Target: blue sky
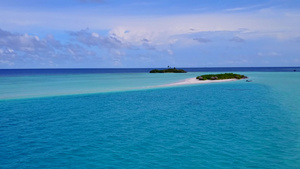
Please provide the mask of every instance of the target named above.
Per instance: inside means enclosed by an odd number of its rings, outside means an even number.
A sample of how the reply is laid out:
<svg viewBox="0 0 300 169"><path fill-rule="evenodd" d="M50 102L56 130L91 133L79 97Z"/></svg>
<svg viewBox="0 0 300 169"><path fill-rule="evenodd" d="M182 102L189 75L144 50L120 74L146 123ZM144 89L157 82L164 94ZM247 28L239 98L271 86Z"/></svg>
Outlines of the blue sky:
<svg viewBox="0 0 300 169"><path fill-rule="evenodd" d="M0 68L114 68L163 67L171 66L180 67L211 67L292 66L300 66L300 1L296 0L193 0L186 1L178 0L151 1L147 0L57 0L28 0L24 1L14 0L1 0L0 5Z"/></svg>

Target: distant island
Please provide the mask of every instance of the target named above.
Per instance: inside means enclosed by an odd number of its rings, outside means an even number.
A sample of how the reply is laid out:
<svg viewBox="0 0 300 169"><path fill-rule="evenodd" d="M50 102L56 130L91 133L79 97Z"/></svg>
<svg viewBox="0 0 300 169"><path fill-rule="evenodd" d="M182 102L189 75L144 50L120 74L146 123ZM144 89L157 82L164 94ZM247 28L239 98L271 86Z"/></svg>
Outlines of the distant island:
<svg viewBox="0 0 300 169"><path fill-rule="evenodd" d="M175 68L170 68L161 70L155 69L151 70L150 73L187 73L185 70L181 69L177 69L174 67Z"/></svg>
<svg viewBox="0 0 300 169"><path fill-rule="evenodd" d="M232 79L244 79L248 78L247 76L238 74L230 73L225 73L223 74L210 74L198 76L197 75L196 79L201 80L217 80Z"/></svg>

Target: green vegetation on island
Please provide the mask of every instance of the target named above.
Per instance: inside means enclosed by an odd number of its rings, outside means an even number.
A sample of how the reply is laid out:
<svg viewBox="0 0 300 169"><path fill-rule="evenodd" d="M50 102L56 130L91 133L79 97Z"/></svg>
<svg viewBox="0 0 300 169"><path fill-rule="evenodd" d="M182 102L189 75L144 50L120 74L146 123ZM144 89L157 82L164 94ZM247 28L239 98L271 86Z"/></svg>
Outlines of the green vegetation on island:
<svg viewBox="0 0 300 169"><path fill-rule="evenodd" d="M238 74L230 73L225 73L223 74L210 74L198 76L197 75L196 79L201 80L216 80L231 79L244 79L248 78L247 76Z"/></svg>
<svg viewBox="0 0 300 169"><path fill-rule="evenodd" d="M182 69L177 69L174 67L175 68L170 68L162 70L154 69L149 72L151 73L186 73L186 71Z"/></svg>

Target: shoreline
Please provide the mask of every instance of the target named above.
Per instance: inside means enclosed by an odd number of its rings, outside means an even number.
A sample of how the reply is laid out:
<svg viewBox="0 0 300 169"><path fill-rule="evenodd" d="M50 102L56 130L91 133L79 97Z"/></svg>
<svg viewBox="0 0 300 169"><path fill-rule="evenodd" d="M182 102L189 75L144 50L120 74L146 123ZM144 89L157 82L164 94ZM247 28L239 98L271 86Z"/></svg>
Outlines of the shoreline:
<svg viewBox="0 0 300 169"><path fill-rule="evenodd" d="M232 79L216 80L199 80L195 78L187 78L189 79L185 79L185 80L173 83L166 84L162 85L157 86L160 87L176 86L183 85L198 84L214 83L226 82L235 81L239 80L237 79Z"/></svg>

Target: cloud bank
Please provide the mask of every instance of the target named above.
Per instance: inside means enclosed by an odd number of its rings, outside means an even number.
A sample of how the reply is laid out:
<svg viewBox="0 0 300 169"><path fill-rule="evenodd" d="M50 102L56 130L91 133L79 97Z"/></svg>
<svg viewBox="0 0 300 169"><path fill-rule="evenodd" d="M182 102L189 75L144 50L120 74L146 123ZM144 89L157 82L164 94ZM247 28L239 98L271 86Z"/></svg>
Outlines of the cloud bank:
<svg viewBox="0 0 300 169"><path fill-rule="evenodd" d="M40 9L27 7L27 8L0 7L0 17L7 18L0 21L0 67L17 67L21 65L41 67L49 67L77 66L88 67L92 66L147 67L165 66L171 64L181 66L223 66L225 62L230 66L242 65L247 66L260 65L254 60L273 58L269 63L275 65L280 64L282 59L286 59L286 65L291 64L298 56L299 51L298 47L300 34L300 22L300 9L294 8L281 8L253 3L237 6L231 3L210 11L186 5L180 6L186 10L168 8L173 14L166 14L160 7L169 5L165 2L144 2L130 1L130 3L95 0L76 0L77 3L64 7L52 7ZM137 7L156 7L159 13L148 13ZM286 49L279 49L284 45ZM273 54L279 52L281 56Z"/></svg>

